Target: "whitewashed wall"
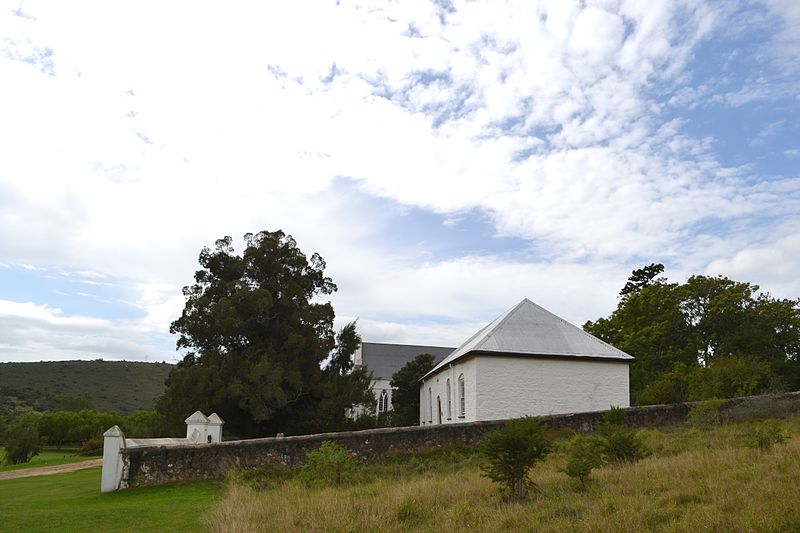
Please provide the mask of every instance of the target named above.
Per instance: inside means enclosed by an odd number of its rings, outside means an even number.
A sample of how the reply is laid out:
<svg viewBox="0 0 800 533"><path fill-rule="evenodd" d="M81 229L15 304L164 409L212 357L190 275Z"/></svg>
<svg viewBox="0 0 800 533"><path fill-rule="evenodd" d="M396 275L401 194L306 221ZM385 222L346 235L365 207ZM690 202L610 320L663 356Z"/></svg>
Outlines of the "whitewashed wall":
<svg viewBox="0 0 800 533"><path fill-rule="evenodd" d="M457 362L450 366L442 369L436 374L425 380L420 390L421 395L420 408L420 425L438 424L437 405L437 396L441 398L442 408L442 424L465 422L477 420L476 415L476 359L469 359L463 362ZM458 378L463 372L465 380L465 417L459 417ZM447 389L446 385L449 378L451 385L451 400L452 404L451 415L448 420L447 405ZM429 389L432 402L429 404Z"/></svg>
<svg viewBox="0 0 800 533"><path fill-rule="evenodd" d="M493 356L477 356L443 369L426 380L420 388L420 425L438 425L437 406L437 395L442 399L442 424L487 420L509 419L528 415L535 416L604 410L612 406L628 407L630 403L629 394L629 364L621 362L595 361L573 358L551 359ZM463 418L458 417L458 377L462 372L465 376L466 412ZM451 383L452 405L451 417L447 417L447 394L446 385L448 377Z"/></svg>
<svg viewBox="0 0 800 533"><path fill-rule="evenodd" d="M477 389L477 420L492 420L514 418L529 415L534 416L603 410L613 406L628 407L630 403L629 396L629 365L625 363L601 361L583 361L577 358L561 359L542 359L498 356L484 357L475 357L479 382Z"/></svg>

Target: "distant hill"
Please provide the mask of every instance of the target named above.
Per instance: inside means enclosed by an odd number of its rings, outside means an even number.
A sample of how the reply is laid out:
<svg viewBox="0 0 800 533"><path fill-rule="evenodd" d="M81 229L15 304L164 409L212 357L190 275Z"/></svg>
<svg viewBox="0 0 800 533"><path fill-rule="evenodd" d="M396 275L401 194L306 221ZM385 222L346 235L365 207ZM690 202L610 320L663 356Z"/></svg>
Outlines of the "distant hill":
<svg viewBox="0 0 800 533"><path fill-rule="evenodd" d="M120 412L128 413L138 409L153 409L156 399L164 392L164 382L173 366L165 363L151 363L95 360L91 361L65 361L22 363L0 363L0 409L18 406L29 406L41 411L57 408L60 397L88 396L92 408L99 411Z"/></svg>

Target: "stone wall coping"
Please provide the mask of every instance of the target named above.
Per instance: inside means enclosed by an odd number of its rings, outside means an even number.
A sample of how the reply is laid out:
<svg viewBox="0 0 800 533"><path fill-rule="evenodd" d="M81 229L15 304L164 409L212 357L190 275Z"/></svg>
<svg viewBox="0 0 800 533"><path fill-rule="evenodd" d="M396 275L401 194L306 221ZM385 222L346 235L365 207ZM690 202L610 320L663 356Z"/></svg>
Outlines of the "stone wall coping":
<svg viewBox="0 0 800 533"><path fill-rule="evenodd" d="M216 443L146 445L137 447L129 451L143 452L170 449L221 447L257 446L270 443L303 441L308 442L354 438L368 438L374 435L426 432L434 430L456 429L471 427L492 427L504 424L507 420L463 422L451 424L376 428L355 431L335 432L277 437L262 437L250 439L233 440ZM645 413L652 411L662 411L667 407L684 406L689 409L705 402L700 401L677 404L661 404L623 408L627 414ZM548 415L539 417L545 424L549 419L567 420L571 418L589 418L600 417L606 410L584 412L555 415ZM726 405L744 402L757 398L764 398L765 394L756 396L740 397L724 400ZM775 399L800 397L800 391L767 395Z"/></svg>
<svg viewBox="0 0 800 533"><path fill-rule="evenodd" d="M117 440L107 437L103 452L118 458L116 470L108 469L108 484L103 477L102 491L108 491L203 479L222 479L231 468L253 468L265 464L279 464L294 467L304 464L308 451L315 449L326 439L342 444L359 460L370 461L398 453L413 453L421 449L432 449L461 444L471 446L479 443L486 433L505 424L508 420L494 420L451 424L382 428L345 432L259 438L211 443L186 443L132 439L147 446L128 448L113 446ZM800 391L795 392L727 399L719 405L718 414L720 422L740 420L758 420L770 416L800 415ZM625 408L629 427L649 427L684 423L691 408L705 402L686 403ZM552 430L567 429L580 432L590 432L596 429L605 411L587 412L539 417Z"/></svg>

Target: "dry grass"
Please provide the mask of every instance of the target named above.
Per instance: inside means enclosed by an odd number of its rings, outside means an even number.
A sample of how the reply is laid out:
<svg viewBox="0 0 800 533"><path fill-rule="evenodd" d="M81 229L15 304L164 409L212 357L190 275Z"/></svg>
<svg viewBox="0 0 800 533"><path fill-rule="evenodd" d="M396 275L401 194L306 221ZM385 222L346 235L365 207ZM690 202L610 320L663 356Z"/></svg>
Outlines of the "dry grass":
<svg viewBox="0 0 800 533"><path fill-rule="evenodd" d="M491 482L481 476L477 468L468 464L462 470L434 471L395 478L382 478L346 488L308 488L293 480L274 489L260 492L237 485L229 486L219 504L204 519L211 531L321 531L344 532L395 531L695 531L699 532L800 531L800 506L796 492L800 484L800 418L782 422L789 439L765 454L744 446L741 436L753 425L737 424L705 430L678 428L646 431L644 435L654 454L635 464L596 470L587 490L582 491L558 469L566 462L563 452L554 453L532 476L539 489L529 502L502 505Z"/></svg>

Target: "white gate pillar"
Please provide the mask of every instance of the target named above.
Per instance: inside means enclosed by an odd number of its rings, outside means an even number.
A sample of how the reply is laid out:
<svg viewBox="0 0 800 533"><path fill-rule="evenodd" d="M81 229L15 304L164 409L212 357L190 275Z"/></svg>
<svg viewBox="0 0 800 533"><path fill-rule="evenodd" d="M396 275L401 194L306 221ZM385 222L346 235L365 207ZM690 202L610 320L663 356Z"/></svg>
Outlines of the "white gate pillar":
<svg viewBox="0 0 800 533"><path fill-rule="evenodd" d="M126 447L124 434L118 426L114 425L103 434L104 439L101 481L101 492L110 492L118 490L122 479L123 467L123 462L121 452Z"/></svg>

